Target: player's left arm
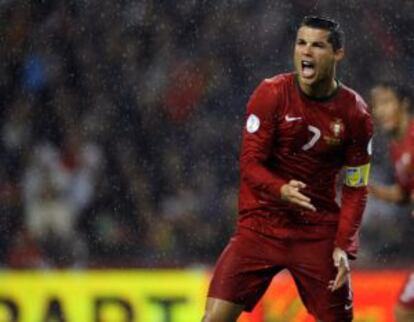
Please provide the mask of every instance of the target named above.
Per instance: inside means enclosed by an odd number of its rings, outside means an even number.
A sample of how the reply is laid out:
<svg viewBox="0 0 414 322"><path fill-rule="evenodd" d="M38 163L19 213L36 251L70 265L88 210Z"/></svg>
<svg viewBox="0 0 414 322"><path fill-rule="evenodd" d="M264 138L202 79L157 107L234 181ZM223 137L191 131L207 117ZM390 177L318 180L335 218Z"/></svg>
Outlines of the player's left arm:
<svg viewBox="0 0 414 322"><path fill-rule="evenodd" d="M356 257L358 245L358 233L366 203L367 197L367 187L370 168L371 150L373 128L371 118L365 108L365 104L359 105L359 112L356 116L352 118L351 130L351 138L345 152L345 180L342 191L342 195L341 210L336 238L336 246L343 250L352 258Z"/></svg>
<svg viewBox="0 0 414 322"><path fill-rule="evenodd" d="M358 246L358 233L366 203L368 179L369 175L372 138L372 123L370 115L366 111L365 104L361 104L358 116L352 118L353 122L350 129L351 133L351 138L345 152L345 180L342 191L342 197L341 210L334 251L332 256L335 267L338 269L335 279L330 281L328 288L332 291L339 289L346 283L350 271L350 267L348 258L355 258Z"/></svg>

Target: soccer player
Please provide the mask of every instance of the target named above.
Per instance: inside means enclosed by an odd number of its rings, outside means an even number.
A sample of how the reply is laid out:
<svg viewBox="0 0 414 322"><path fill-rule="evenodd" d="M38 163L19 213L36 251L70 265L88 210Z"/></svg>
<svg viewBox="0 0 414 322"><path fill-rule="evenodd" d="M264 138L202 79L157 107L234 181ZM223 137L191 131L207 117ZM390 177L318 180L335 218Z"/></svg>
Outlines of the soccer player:
<svg viewBox="0 0 414 322"><path fill-rule="evenodd" d="M337 63L344 57L343 35L338 24L331 20L318 17L305 17L298 29L294 49L294 73L281 74L263 81L256 89L248 102L245 127L243 133L240 162L241 176L239 202L239 214L236 232L219 258L210 284L203 322L235 322L242 311L251 311L265 291L276 274L284 269L288 269L292 275L298 288L300 296L308 310L320 322L342 322L353 321L352 294L349 278L349 258L355 257L357 248L357 236L366 200L372 130L371 119L363 99L355 92L335 79ZM335 201L335 185L338 172L345 166L346 176L342 191L341 207Z"/></svg>
<svg viewBox="0 0 414 322"><path fill-rule="evenodd" d="M408 91L402 86L396 83L388 82L384 82L376 85L371 91L371 97L373 112L374 116L382 130L390 136L390 156L392 160L394 168L396 183L388 186L373 183L369 185L369 192L374 196L380 199L390 202L407 202L414 201L414 120L410 114L410 96ZM414 271L408 277L402 289L395 308L395 315L397 322L410 322L414 321Z"/></svg>

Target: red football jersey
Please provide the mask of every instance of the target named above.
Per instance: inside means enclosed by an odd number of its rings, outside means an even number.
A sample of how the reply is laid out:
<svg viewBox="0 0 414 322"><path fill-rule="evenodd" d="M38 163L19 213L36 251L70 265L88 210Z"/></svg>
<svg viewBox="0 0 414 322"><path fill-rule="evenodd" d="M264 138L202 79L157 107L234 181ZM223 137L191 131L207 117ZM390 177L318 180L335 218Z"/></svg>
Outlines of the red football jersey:
<svg viewBox="0 0 414 322"><path fill-rule="evenodd" d="M390 148L390 152L391 156L394 166L395 172L395 176L397 181L409 195L414 191L414 121L411 121L408 129L405 135L400 139L391 141Z"/></svg>
<svg viewBox="0 0 414 322"><path fill-rule="evenodd" d="M319 237L327 233L337 232L337 243L344 249L349 249L353 243L355 234L359 226L366 197L366 187L346 189L342 204L355 203L342 210L335 201L335 184L338 173L343 166L360 166L370 162L369 144L372 134L371 118L367 111L365 102L357 93L341 84L331 96L323 99L317 99L306 96L300 89L294 73L280 75L264 80L253 93L248 103L245 126L243 134L240 163L241 179L239 201L239 217L238 224L268 234L281 237ZM292 179L303 181L308 186L303 191L311 200L317 211L313 212L292 205L280 200L280 187ZM341 225L339 217L344 217Z"/></svg>

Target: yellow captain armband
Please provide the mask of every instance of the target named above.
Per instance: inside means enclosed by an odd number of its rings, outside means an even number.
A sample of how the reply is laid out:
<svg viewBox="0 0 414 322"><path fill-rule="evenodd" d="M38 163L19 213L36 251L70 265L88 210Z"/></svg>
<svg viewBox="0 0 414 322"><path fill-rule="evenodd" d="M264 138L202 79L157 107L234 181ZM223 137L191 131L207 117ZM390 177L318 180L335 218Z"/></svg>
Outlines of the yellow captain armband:
<svg viewBox="0 0 414 322"><path fill-rule="evenodd" d="M367 163L367 164L355 167L345 166L345 185L349 186L350 187L360 187L367 186L368 182L369 175L370 169L370 163Z"/></svg>

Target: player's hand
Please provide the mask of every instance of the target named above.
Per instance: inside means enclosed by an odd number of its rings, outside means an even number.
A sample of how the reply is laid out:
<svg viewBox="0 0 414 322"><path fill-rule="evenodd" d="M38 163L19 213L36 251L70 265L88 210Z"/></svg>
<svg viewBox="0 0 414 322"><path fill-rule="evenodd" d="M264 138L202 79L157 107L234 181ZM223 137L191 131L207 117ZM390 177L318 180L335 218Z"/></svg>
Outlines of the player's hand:
<svg viewBox="0 0 414 322"><path fill-rule="evenodd" d="M345 251L338 247L337 246L334 250L333 255L334 266L338 268L338 272L334 280L329 281L329 284L328 289L329 289L333 292L338 289L342 287L348 279L350 271L350 266L348 257Z"/></svg>
<svg viewBox="0 0 414 322"><path fill-rule="evenodd" d="M294 180L290 180L289 183L285 184L281 187L281 199L283 200L312 211L316 211L316 208L311 204L311 199L300 192L300 190L305 188L306 184L300 181Z"/></svg>

